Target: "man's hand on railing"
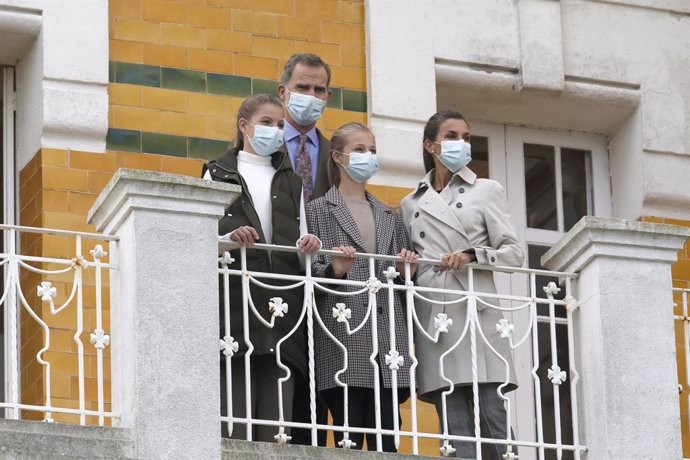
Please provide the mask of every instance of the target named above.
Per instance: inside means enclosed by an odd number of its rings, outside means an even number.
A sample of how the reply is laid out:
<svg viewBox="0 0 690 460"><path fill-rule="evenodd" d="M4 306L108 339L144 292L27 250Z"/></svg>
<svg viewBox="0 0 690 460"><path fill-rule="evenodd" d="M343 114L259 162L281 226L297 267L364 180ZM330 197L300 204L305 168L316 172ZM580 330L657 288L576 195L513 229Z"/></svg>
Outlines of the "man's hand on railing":
<svg viewBox="0 0 690 460"><path fill-rule="evenodd" d="M336 278L342 278L348 271L352 265L355 259L356 250L351 246L338 246L331 249L335 251L340 251L345 255L341 256L333 256L331 264L334 274Z"/></svg>
<svg viewBox="0 0 690 460"><path fill-rule="evenodd" d="M249 226L241 226L236 229L229 234L229 239L238 243L242 246L248 247L252 247L254 245L255 241L259 240L259 236L257 232L253 227Z"/></svg>
<svg viewBox="0 0 690 460"><path fill-rule="evenodd" d="M413 277L416 272L417 266L416 262L420 255L409 249L404 248L396 255L403 258L406 262L410 263L410 269L411 271L410 276ZM396 270L401 274L401 278L404 280L405 276L404 274L405 266L405 262L396 262Z"/></svg>
<svg viewBox="0 0 690 460"><path fill-rule="evenodd" d="M460 270L467 264L476 261L476 258L473 252L453 252L442 256L440 266L440 272L443 272L447 270Z"/></svg>
<svg viewBox="0 0 690 460"><path fill-rule="evenodd" d="M296 243L297 246L303 254L311 254L321 249L322 245L321 241L315 236L311 234L304 234Z"/></svg>

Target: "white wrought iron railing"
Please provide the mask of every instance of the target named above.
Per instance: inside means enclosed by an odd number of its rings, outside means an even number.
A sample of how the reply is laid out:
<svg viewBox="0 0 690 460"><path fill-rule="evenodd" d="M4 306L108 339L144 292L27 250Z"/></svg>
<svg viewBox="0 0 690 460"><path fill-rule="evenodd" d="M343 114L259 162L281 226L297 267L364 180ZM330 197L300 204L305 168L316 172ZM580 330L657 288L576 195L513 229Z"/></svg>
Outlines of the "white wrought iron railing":
<svg viewBox="0 0 690 460"><path fill-rule="evenodd" d="M103 425L117 415L108 410L110 403L109 376L109 311L103 306L108 300L109 270L114 268L104 247L111 252L117 238L107 235L18 226L0 225L3 235L3 249L0 253L0 266L3 274L0 310L3 314L4 332L3 348L4 360L4 396L0 404L7 419L30 418L52 422L56 420L74 423Z"/></svg>
<svg viewBox="0 0 690 460"><path fill-rule="evenodd" d="M690 407L690 341L690 288L673 288L674 310L674 315L676 330L676 342L682 344L682 348L677 345L677 353L679 356L679 363L678 373L680 406L686 408ZM681 420L681 429L684 440L690 439L690 414L686 414ZM690 450L684 445L684 456L686 460L690 459Z"/></svg>
<svg viewBox="0 0 690 460"><path fill-rule="evenodd" d="M409 263L405 265L402 284L393 282L398 275L394 267L398 257L357 253L357 257L368 259L369 280L318 278L311 274L311 256L306 256L304 275L249 271L246 250L220 238L219 271L225 294L221 301L224 314L220 344L226 362L228 410L220 415L231 436L235 424L246 425L246 439L252 440L251 426L275 426L275 440L280 443L290 442L290 428L306 428L311 432L311 445L317 445L317 430L325 430L343 433L342 447L351 448L347 433L366 433L376 435L376 450L381 450L383 436L394 436L396 448L405 437L411 440L411 453L420 454L420 440L432 439L439 443L441 455L450 456L455 452L450 441L474 442L477 449L477 458L481 458L482 445L491 444L505 446L504 459L521 459L580 458L587 448L580 442L578 430L578 381L573 326L577 318L578 303L572 294L572 282L578 275L571 273L508 267L467 266L469 283L467 291L430 288L414 285ZM410 394L410 429L403 430L399 424L398 385L392 384L394 429L382 429L380 407L376 407L376 429L349 425L347 402L343 426L317 423L315 361L314 332L319 327L346 355L347 349L324 325L324 315L333 315L350 336L363 328L371 328L375 395L380 391L378 363L389 366L394 383L402 360L396 349L393 296L398 290L404 293L407 306L405 319L411 364L409 368ZM291 314L297 307L298 324L278 342L282 343L301 326L306 326L308 347L308 381L310 397L310 423L302 423L286 420L282 405L284 382L293 377L282 356L280 345L276 350L276 364L286 372L276 383L280 401L279 416L276 420L254 419L251 410L251 384L245 383L245 417L233 416L231 360L242 358L246 377L251 375L253 343L248 333L250 317L266 328L274 328L290 308ZM449 433L445 398L456 389L444 375L450 387L443 393L443 415L440 429L435 432L419 430L417 403L417 375L419 362L415 354L415 340L430 340L435 343L450 327L463 329L456 342L441 355L438 368L443 375L444 357L464 341L469 341L472 352L471 366L473 398L474 436L454 436ZM506 426L516 430L504 439L491 438L481 431L476 354L477 345L482 344L504 363L506 379L498 385L500 391L509 383L510 365L490 343L479 322L482 309L494 309L504 314L493 332L508 342L513 357L523 370L518 376L519 393L499 394L507 409ZM415 305L419 299L438 305L449 305L464 300L467 312L465 324L454 324L442 313L436 317L436 334L431 336L421 324ZM301 306L287 305L258 305L252 301L250 284L269 290L303 289L304 301ZM388 312L391 350L378 360L376 291L388 290ZM368 292L368 307L360 324L350 324L346 297ZM475 274L482 269L500 273L499 293L479 292L474 288ZM318 291L343 294L343 303L328 311L318 305ZM241 277L242 298L230 298L228 291L231 277ZM231 320L244 323L244 339L231 336ZM294 247L258 244L253 249L295 252ZM529 410L514 411L515 397L528 399ZM231 317L231 302L242 302L242 317ZM348 386L337 377L347 371L347 358L335 380L347 396ZM376 261L387 261L391 266L383 273L375 273ZM452 301L433 301L428 296L433 293L446 294ZM347 292L336 291L334 286L347 286L355 289ZM420 259L417 263L438 265L440 261ZM246 351L240 356L238 340L244 340ZM334 256L342 253L323 250L320 254ZM547 415L546 406L552 406L553 410ZM521 424L516 427L516 414Z"/></svg>

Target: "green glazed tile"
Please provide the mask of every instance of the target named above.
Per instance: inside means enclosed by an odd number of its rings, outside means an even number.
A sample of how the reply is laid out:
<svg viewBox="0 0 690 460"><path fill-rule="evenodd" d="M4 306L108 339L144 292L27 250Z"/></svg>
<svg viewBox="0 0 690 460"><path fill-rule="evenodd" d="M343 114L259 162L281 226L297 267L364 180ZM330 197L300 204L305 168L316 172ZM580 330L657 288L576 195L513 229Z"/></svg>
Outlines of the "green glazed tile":
<svg viewBox="0 0 690 460"><path fill-rule="evenodd" d="M360 91L344 89L343 92L343 109L345 110L361 112L367 112L367 93L363 91Z"/></svg>
<svg viewBox="0 0 690 460"><path fill-rule="evenodd" d="M183 157L187 157L187 138L183 136L167 135L165 134L142 132L142 152L148 153L152 153Z"/></svg>
<svg viewBox="0 0 690 460"><path fill-rule="evenodd" d="M335 88L331 88L332 93L330 98L326 106L330 108L342 109L343 107L342 92L341 88Z"/></svg>
<svg viewBox="0 0 690 460"><path fill-rule="evenodd" d="M131 152L141 152L141 132L137 131L113 128L109 128L106 137L106 148L110 150L126 151Z"/></svg>
<svg viewBox="0 0 690 460"><path fill-rule="evenodd" d="M268 80L258 79L252 78L252 94L261 94L259 93L269 94L278 97L278 82L273 80Z"/></svg>
<svg viewBox="0 0 690 460"><path fill-rule="evenodd" d="M207 73L208 93L222 95L237 97L245 97L250 95L252 90L252 83L251 78L219 74Z"/></svg>
<svg viewBox="0 0 690 460"><path fill-rule="evenodd" d="M116 62L112 61L109 61L109 82L111 83L115 82L116 70Z"/></svg>
<svg viewBox="0 0 690 460"><path fill-rule="evenodd" d="M202 72L170 68L161 68L161 88L173 89L197 92L206 92L206 74Z"/></svg>
<svg viewBox="0 0 690 460"><path fill-rule="evenodd" d="M135 84L154 87L160 87L161 80L160 67L156 66L138 64L121 62L115 62L115 81L118 83Z"/></svg>
<svg viewBox="0 0 690 460"><path fill-rule="evenodd" d="M207 160L214 160L223 156L228 150L230 142L210 139L189 137L188 140L188 157Z"/></svg>

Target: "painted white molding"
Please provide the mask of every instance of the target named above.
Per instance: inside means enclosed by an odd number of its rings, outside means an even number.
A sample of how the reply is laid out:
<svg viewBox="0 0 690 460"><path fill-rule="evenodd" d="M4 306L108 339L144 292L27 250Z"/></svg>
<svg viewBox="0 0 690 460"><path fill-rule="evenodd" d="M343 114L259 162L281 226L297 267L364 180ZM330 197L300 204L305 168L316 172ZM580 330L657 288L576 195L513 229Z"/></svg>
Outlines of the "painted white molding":
<svg viewBox="0 0 690 460"><path fill-rule="evenodd" d="M553 91L562 91L564 84L563 53L561 23L561 9L559 1L528 0L521 0L518 4L522 83L523 88L532 88Z"/></svg>
<svg viewBox="0 0 690 460"><path fill-rule="evenodd" d="M108 123L108 97L107 93L109 52L108 39L108 0L72 0L68 2L57 2L49 0L0 0L0 62L17 67L17 134L18 168L22 169L41 147L104 152Z"/></svg>
<svg viewBox="0 0 690 460"><path fill-rule="evenodd" d="M690 4L685 0L587 0L587 1L599 3L604 3L626 7L635 7L644 8L657 11L662 13L666 12L685 13L690 13Z"/></svg>
<svg viewBox="0 0 690 460"><path fill-rule="evenodd" d="M112 389L113 410L120 413L119 426L131 429L137 458L183 458L220 459L220 373L219 346L228 354L236 351L236 342L231 337L218 341L218 221L227 206L239 196L239 186L167 174L119 169L105 188L89 213L88 220L100 231L116 235L119 239L110 256L118 268L112 271L111 296ZM162 353L173 352L169 359L162 359ZM183 344L180 337L187 337Z"/></svg>
<svg viewBox="0 0 690 460"><path fill-rule="evenodd" d="M690 6L683 0L467 0L460 9L453 0L371 0L367 1L368 77L370 122L377 139L381 170L373 179L372 184L414 187L422 176L421 137L425 121L439 109L459 109L470 121L608 135L613 215L634 220L645 214L690 220L690 190L686 189L690 156L690 87L687 83L685 64L690 57Z"/></svg>

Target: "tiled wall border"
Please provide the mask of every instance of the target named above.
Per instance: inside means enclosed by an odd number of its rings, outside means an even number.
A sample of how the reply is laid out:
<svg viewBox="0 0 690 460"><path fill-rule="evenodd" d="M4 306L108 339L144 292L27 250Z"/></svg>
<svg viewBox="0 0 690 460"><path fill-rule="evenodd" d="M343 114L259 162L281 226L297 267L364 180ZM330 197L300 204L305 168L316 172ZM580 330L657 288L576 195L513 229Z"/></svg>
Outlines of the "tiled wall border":
<svg viewBox="0 0 690 460"><path fill-rule="evenodd" d="M125 151L139 153L149 153L173 156L210 160L218 158L226 152L229 146L229 141L164 134L115 128L109 128L106 143L107 150Z"/></svg>
<svg viewBox="0 0 690 460"><path fill-rule="evenodd" d="M235 97L240 98L259 93L277 94L278 81L181 69L115 61L110 61L109 78L110 82L145 86ZM106 149L142 153L150 153L210 160L220 157L228 148L228 141L166 134L110 127L108 131L106 141ZM327 107L340 110L367 113L367 95L365 91L336 88L331 88L333 93Z"/></svg>
<svg viewBox="0 0 690 460"><path fill-rule="evenodd" d="M146 86L236 97L244 97L258 93L266 93L277 95L278 81L206 72L148 65L135 63L110 61L109 70L109 82L114 83L134 84ZM367 93L363 91L332 87L333 94L327 106L336 109L367 113Z"/></svg>

